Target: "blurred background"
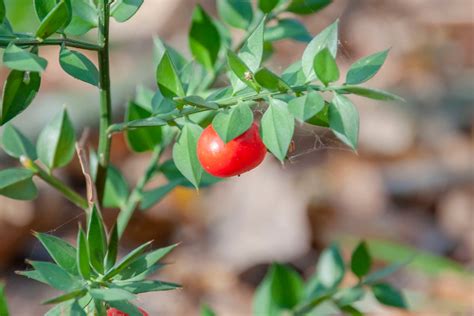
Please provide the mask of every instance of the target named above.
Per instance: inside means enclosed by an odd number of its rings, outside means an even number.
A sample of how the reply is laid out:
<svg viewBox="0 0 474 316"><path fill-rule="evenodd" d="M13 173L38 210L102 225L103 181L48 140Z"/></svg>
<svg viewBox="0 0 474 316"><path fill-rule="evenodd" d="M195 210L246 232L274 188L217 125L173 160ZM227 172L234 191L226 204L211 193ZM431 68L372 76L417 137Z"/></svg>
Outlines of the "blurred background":
<svg viewBox="0 0 474 316"><path fill-rule="evenodd" d="M298 127L295 138L296 150L283 166L269 155L263 165L252 172L199 191L180 188L147 213L137 212L125 237L123 247L131 247L153 238L157 247L180 241L182 245L166 260L172 264L162 271L160 278L185 285L180 291L142 295L139 304L153 315L197 315L201 303L209 303L220 315L237 316L251 315L252 294L272 261L290 263L306 276L313 271L319 252L333 241L338 241L348 256L357 240L366 239L379 265L402 260L416 252L418 256L407 268L392 277L394 284L405 289L412 312L402 312L381 307L369 296L358 306L374 315L474 315L474 285L472 275L474 264L474 149L473 145L474 57L474 3L470 0L405 0L391 1L369 0L337 0L318 14L302 19L313 35L338 18L341 22L339 56L342 73L358 58L391 47L389 58L383 68L368 86L390 90L404 97L408 103L385 103L353 97L361 113L361 136L358 154L345 149L327 130L305 125ZM30 235L32 230L47 232L74 240L78 221L84 221L83 214L38 180L41 191L40 198L33 202L19 202L0 197L0 279L7 283L7 292L13 316L41 315L48 309L38 303L54 294L52 289L14 275L14 270L25 269L24 258L47 259L47 254ZM127 100L133 98L137 84L156 89L152 64L153 36L159 36L188 56L187 35L193 6L198 0L148 0L129 23L112 25L112 78L115 121L121 120ZM66 75L59 66L57 48L42 48L41 53L50 60L39 95L31 107L13 122L33 138L65 103L79 134L86 127L92 127L91 143L97 130L98 90ZM114 136L112 161L123 170L132 185L146 166L148 154L131 154L122 138ZM32 31L36 22L31 0L5 0L16 31ZM305 44L288 41L278 42L270 67L279 72L301 57ZM57 173L81 191L83 179L77 162ZM203 6L215 16L215 1L201 0ZM0 169L15 164L0 152ZM117 211L107 209L106 218L112 223ZM8 70L1 68L0 81L5 81Z"/></svg>

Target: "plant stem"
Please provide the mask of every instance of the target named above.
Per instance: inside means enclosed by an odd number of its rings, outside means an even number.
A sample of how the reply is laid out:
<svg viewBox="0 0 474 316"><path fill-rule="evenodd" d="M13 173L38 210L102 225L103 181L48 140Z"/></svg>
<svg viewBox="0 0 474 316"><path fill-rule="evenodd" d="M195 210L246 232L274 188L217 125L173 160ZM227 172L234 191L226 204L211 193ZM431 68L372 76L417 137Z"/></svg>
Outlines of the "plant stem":
<svg viewBox="0 0 474 316"><path fill-rule="evenodd" d="M81 41L63 38L53 39L46 39L42 41L35 39L17 39L11 40L13 39L0 38L0 47L5 48L11 43L21 46L25 45L28 46L44 46L63 45L76 48L95 51L99 51L103 48L98 45Z"/></svg>
<svg viewBox="0 0 474 316"><path fill-rule="evenodd" d="M101 43L102 47L98 54L99 58L100 86L100 126L98 151L99 163L97 174L96 186L99 202L101 203L103 197L107 175L107 171L109 163L110 157L111 138L108 136L107 131L111 122L111 95L110 72L109 49L109 16L110 6L107 0L101 0L99 3L100 18L99 16L99 42Z"/></svg>
<svg viewBox="0 0 474 316"><path fill-rule="evenodd" d="M22 159L22 163L25 168L34 172L37 176L57 190L63 194L65 198L66 198L77 206L86 211L88 210L89 206L87 200L67 186L64 182L57 178L47 172L34 162L29 159Z"/></svg>
<svg viewBox="0 0 474 316"><path fill-rule="evenodd" d="M126 204L122 207L119 215L117 219L118 234L120 238L123 234L134 212L142 198L144 188L146 184L150 181L154 174L157 169L159 160L161 156L163 150L162 146L157 145L154 150L146 170L143 176L139 180L136 186L130 195L128 199Z"/></svg>

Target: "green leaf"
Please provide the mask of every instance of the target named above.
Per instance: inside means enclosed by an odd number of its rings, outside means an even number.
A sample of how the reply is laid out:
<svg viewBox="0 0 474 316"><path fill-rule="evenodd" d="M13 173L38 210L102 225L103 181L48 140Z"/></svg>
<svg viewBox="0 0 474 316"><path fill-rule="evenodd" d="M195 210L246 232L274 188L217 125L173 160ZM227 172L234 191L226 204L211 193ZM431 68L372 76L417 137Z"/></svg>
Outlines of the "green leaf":
<svg viewBox="0 0 474 316"><path fill-rule="evenodd" d="M261 122L261 128L262 138L265 145L280 161L284 161L285 158L294 133L294 116L288 111L288 106L285 102L275 99L271 99L269 107L263 116Z"/></svg>
<svg viewBox="0 0 474 316"><path fill-rule="evenodd" d="M114 17L116 21L120 22L124 22L128 20L134 16L144 2L143 0L116 0L112 5L110 14Z"/></svg>
<svg viewBox="0 0 474 316"><path fill-rule="evenodd" d="M266 68L264 67L257 71L254 76L258 84L267 89L271 91L275 91L286 92L292 88L281 78Z"/></svg>
<svg viewBox="0 0 474 316"><path fill-rule="evenodd" d="M104 279L108 279L112 278L128 267L141 255L142 255L145 250L151 243L152 242L148 242L138 247L129 253L117 263L109 270L107 272L104 277Z"/></svg>
<svg viewBox="0 0 474 316"><path fill-rule="evenodd" d="M6 16L6 10L4 2L4 0L0 0L0 22L1 24L4 20ZM1 308L0 310L1 312Z"/></svg>
<svg viewBox="0 0 474 316"><path fill-rule="evenodd" d="M217 29L211 18L200 5L197 5L193 13L191 27L189 37L189 41L190 49L194 58L205 67L209 70L212 71L217 60L221 45L221 41L220 34Z"/></svg>
<svg viewBox="0 0 474 316"><path fill-rule="evenodd" d="M134 294L138 294L151 292L176 290L177 289L182 287L178 284L154 280L146 280L144 281L139 281L127 283L120 283L120 288L121 288Z"/></svg>
<svg viewBox="0 0 474 316"><path fill-rule="evenodd" d="M127 181L122 174L119 169L113 166L110 166L107 173L107 177L103 201L104 207L112 208L116 208L123 207L127 202L129 194L129 189Z"/></svg>
<svg viewBox="0 0 474 316"><path fill-rule="evenodd" d="M39 158L49 169L64 167L66 165L72 160L75 150L75 132L69 117L65 108L61 112L56 115L52 120L42 131L39 136L37 143L37 150Z"/></svg>
<svg viewBox="0 0 474 316"><path fill-rule="evenodd" d="M407 264L413 260L413 257L411 257L407 259L406 260L394 263L388 266L381 269L375 271L367 275L363 282L365 284L369 284L369 285L380 281L395 273L406 266Z"/></svg>
<svg viewBox="0 0 474 316"><path fill-rule="evenodd" d="M172 159L171 159L160 165L160 172L170 181L180 181L180 186L191 188L194 188L194 185L188 180L183 175L178 169L176 165ZM222 181L222 179L213 176L204 171L203 172L199 186L202 188L210 186L218 182Z"/></svg>
<svg viewBox="0 0 474 316"><path fill-rule="evenodd" d="M336 288L342 281L345 274L345 265L339 247L335 245L331 245L330 247L326 249L322 252L317 265L316 272L315 276L324 287L329 288Z"/></svg>
<svg viewBox="0 0 474 316"><path fill-rule="evenodd" d="M159 37L154 37L154 48L153 52L154 60L154 65L158 66L162 58L167 51L171 60L177 71L180 72L189 62L176 50L162 41Z"/></svg>
<svg viewBox="0 0 474 316"><path fill-rule="evenodd" d="M329 127L329 104L328 102L324 102L324 106L322 110L314 116L307 120L306 122L313 125L318 126L325 127Z"/></svg>
<svg viewBox="0 0 474 316"><path fill-rule="evenodd" d="M134 294L119 288L106 288L102 289L91 289L89 292L91 296L95 299L108 302L113 301L131 300L135 299L135 295Z"/></svg>
<svg viewBox="0 0 474 316"><path fill-rule="evenodd" d="M211 109L215 110L219 109L219 105L218 104L214 102L208 101L199 96L187 96L182 99L184 103L193 106L206 109Z"/></svg>
<svg viewBox="0 0 474 316"><path fill-rule="evenodd" d="M209 306L205 304L206 305L202 305L200 311L200 316L217 316L217 315Z"/></svg>
<svg viewBox="0 0 474 316"><path fill-rule="evenodd" d="M253 315L263 315L274 316L281 315L286 311L293 309L297 305L301 299L303 294L303 281L299 274L292 269L283 265L278 264L274 264L265 278L256 291L253 304Z"/></svg>
<svg viewBox="0 0 474 316"><path fill-rule="evenodd" d="M240 50L238 54L239 58L247 65L252 72L254 72L258 70L262 64L264 47L264 32L266 19L264 16L261 20L253 32L249 36L247 40L243 46ZM240 3L243 1L237 1Z"/></svg>
<svg viewBox="0 0 474 316"><path fill-rule="evenodd" d="M184 180L179 179L168 182L164 185L148 191L143 192L140 207L143 211L147 209L158 203L172 191L178 186L182 184Z"/></svg>
<svg viewBox="0 0 474 316"><path fill-rule="evenodd" d="M143 274L143 278L146 277L148 271L158 264L158 262L176 248L178 244L176 244L163 248L158 249L142 255L134 261L123 270L119 274L121 280L124 280L134 278Z"/></svg>
<svg viewBox="0 0 474 316"><path fill-rule="evenodd" d="M277 41L285 39L291 39L302 42L309 42L313 39L311 35L307 30L305 25L299 21L295 19L288 18L278 20L277 24L273 26L267 28L265 32L265 40L270 42Z"/></svg>
<svg viewBox="0 0 474 316"><path fill-rule="evenodd" d="M302 65L303 71L308 81L312 81L317 79L316 75L314 71L314 60L317 54L325 48L328 48L331 54L334 58L336 57L338 42L338 25L339 21L337 20L317 35L308 45L305 50L303 54L302 61Z"/></svg>
<svg viewBox="0 0 474 316"><path fill-rule="evenodd" d="M23 156L28 158L34 161L37 157L36 149L29 139L23 134L14 126L10 124L5 124L4 128L1 141L1 145L5 152L10 156L18 159Z"/></svg>
<svg viewBox="0 0 474 316"><path fill-rule="evenodd" d="M232 140L241 135L248 130L251 126L253 122L253 113L248 104L242 103L233 108L229 111L223 112L219 112L214 118L212 124L214 129L223 141L227 143Z"/></svg>
<svg viewBox="0 0 474 316"><path fill-rule="evenodd" d="M297 14L305 15L308 14L312 14L322 9L328 5L333 1L331 0L292 0L286 10Z"/></svg>
<svg viewBox="0 0 474 316"><path fill-rule="evenodd" d="M349 305L347 306L345 306L341 307L341 311L342 311L346 314L350 316L364 316L364 314L360 311L354 307Z"/></svg>
<svg viewBox="0 0 474 316"><path fill-rule="evenodd" d="M218 13L221 19L230 26L244 30L248 28L253 19L253 11L252 7L251 0L217 0L217 7Z"/></svg>
<svg viewBox="0 0 474 316"><path fill-rule="evenodd" d="M328 48L325 48L319 52L316 56L314 60L314 70L317 76L322 83L326 86L330 83L338 80L340 75L338 67L336 62L334 58L331 54Z"/></svg>
<svg viewBox="0 0 474 316"><path fill-rule="evenodd" d="M92 208L88 225L87 238L89 251L90 261L91 265L97 272L102 273L104 272L104 266L103 264L106 252L107 246L106 236L105 231L103 220L100 213L95 206Z"/></svg>
<svg viewBox="0 0 474 316"><path fill-rule="evenodd" d="M158 85L161 92L165 97L169 98L173 98L177 96L184 96L184 90L176 69L168 52L166 51L162 57L160 62L157 68L156 76Z"/></svg>
<svg viewBox="0 0 474 316"><path fill-rule="evenodd" d="M338 306L341 307L347 306L359 301L364 297L365 293L364 289L360 286L355 286L355 287L343 289L335 295L335 300Z"/></svg>
<svg viewBox="0 0 474 316"><path fill-rule="evenodd" d="M337 94L335 94L332 102L329 107L329 118L330 128L339 139L354 150L356 150L358 144L359 128L359 114L357 110L350 100L344 96Z"/></svg>
<svg viewBox="0 0 474 316"><path fill-rule="evenodd" d="M306 81L306 78L302 68L301 61L299 61L291 65L284 71L282 75L282 79L290 85L293 86L304 85Z"/></svg>
<svg viewBox="0 0 474 316"><path fill-rule="evenodd" d="M70 75L75 78L95 86L98 86L99 82L99 73L96 67L86 56L79 52L70 50L65 47L62 47L60 53L60 59L59 57L60 64L63 70Z"/></svg>
<svg viewBox="0 0 474 316"><path fill-rule="evenodd" d="M39 89L41 81L40 73L34 72L27 72L12 70L6 80L3 92L1 122L2 125L9 121L22 112L31 104Z"/></svg>
<svg viewBox="0 0 474 316"><path fill-rule="evenodd" d="M355 62L350 68L346 76L346 84L359 84L367 81L373 77L377 73L384 63L387 57L389 50L384 50L386 51L379 52L363 58Z"/></svg>
<svg viewBox="0 0 474 316"><path fill-rule="evenodd" d="M173 159L179 171L198 189L202 175L203 169L197 157L197 143L203 129L198 125L187 122L184 126L178 139L173 148Z"/></svg>
<svg viewBox="0 0 474 316"><path fill-rule="evenodd" d="M403 98L383 90L378 89L368 88L357 86L345 85L338 89L342 92L351 93L368 98L377 100L388 101L395 101L406 102Z"/></svg>
<svg viewBox="0 0 474 316"><path fill-rule="evenodd" d="M48 63L46 59L39 57L39 56L21 48L12 43L10 43L4 52L3 57L3 63L11 69L23 71L41 72L45 70Z"/></svg>
<svg viewBox="0 0 474 316"><path fill-rule="evenodd" d="M87 290L85 289L78 289L80 290L75 290L70 292L45 301L41 304L56 304L72 300L73 299L79 299L87 294ZM75 314L70 314L73 315L77 315Z"/></svg>
<svg viewBox="0 0 474 316"><path fill-rule="evenodd" d="M108 247L104 264L105 264L105 270L107 271L111 269L115 264L117 259L119 243L118 225L114 225L114 226L110 234L108 243Z"/></svg>
<svg viewBox="0 0 474 316"><path fill-rule="evenodd" d="M258 6L261 11L265 13L269 13L279 4L280 0L259 0L258 2Z"/></svg>
<svg viewBox="0 0 474 316"><path fill-rule="evenodd" d="M57 1L55 0L34 0L34 4L36 13L40 21L42 21L48 14L48 13L52 11L56 5Z"/></svg>
<svg viewBox="0 0 474 316"><path fill-rule="evenodd" d="M69 23L71 16L70 8L69 7L65 0L60 0L52 10L45 16L37 30L35 35L37 38L44 39L48 37L56 32L67 23Z"/></svg>
<svg viewBox="0 0 474 316"><path fill-rule="evenodd" d="M78 288L82 285L80 281L63 269L57 265L47 262L41 262L33 261L29 262L34 268L41 277L52 287L59 290L64 291L69 291L74 290Z"/></svg>
<svg viewBox="0 0 474 316"><path fill-rule="evenodd" d="M38 190L32 180L34 173L26 169L14 168L10 169L4 169L0 171L0 195L19 200L31 200L36 198L38 194Z"/></svg>
<svg viewBox="0 0 474 316"><path fill-rule="evenodd" d="M152 150L162 141L162 131L161 127L157 126L158 127L139 128L132 130L127 131L126 134L127 143L132 150L136 152L144 152ZM125 121L129 122L137 120L146 119L151 117L153 114L143 107L134 102L129 102L126 115Z"/></svg>
<svg viewBox="0 0 474 316"><path fill-rule="evenodd" d="M62 268L73 275L77 275L76 254L76 249L71 245L65 241L61 239L51 235L40 233L36 233L35 236L42 244L48 252L52 259Z"/></svg>
<svg viewBox="0 0 474 316"><path fill-rule="evenodd" d="M323 110L325 105L323 97L317 92L311 91L305 95L291 100L288 104L288 108L295 118L303 122L313 117L319 113Z"/></svg>
<svg viewBox="0 0 474 316"><path fill-rule="evenodd" d="M385 283L380 283L378 284L374 284L371 288L374 295L377 300L381 303L388 306L396 307L404 309L408 308L408 307L402 293L400 291L389 284Z"/></svg>
<svg viewBox="0 0 474 316"><path fill-rule="evenodd" d="M242 82L251 88L258 92L260 88L255 81L254 76L252 72L239 56L235 54L232 50L228 50L227 55L227 59L228 65L230 69L237 78ZM239 87L238 85L234 90L238 91Z"/></svg>
<svg viewBox="0 0 474 316"><path fill-rule="evenodd" d="M89 253L88 244L86 236L83 230L80 228L78 232L77 241L77 247L78 247L76 259L78 270L80 274L85 280L89 280L91 276L90 258Z"/></svg>
<svg viewBox="0 0 474 316"><path fill-rule="evenodd" d="M0 315L5 316L9 316L9 311L5 293L4 289L4 285L1 283L0 284ZM3 1L1 4L3 5ZM1 5L0 8L1 10Z"/></svg>
<svg viewBox="0 0 474 316"><path fill-rule="evenodd" d="M110 306L124 312L125 313L129 316L144 316L141 312L136 306L131 303L127 301L111 301L109 302L108 302Z"/></svg>
<svg viewBox="0 0 474 316"><path fill-rule="evenodd" d="M80 36L86 33L92 29L98 27L98 11L96 7L88 0L71 0L72 10L72 18L70 22L65 29L65 33L71 35L76 36Z"/></svg>
<svg viewBox="0 0 474 316"><path fill-rule="evenodd" d="M353 273L360 278L364 276L370 271L372 264L372 260L366 244L365 242L361 242L356 248L352 254L351 263L351 268Z"/></svg>

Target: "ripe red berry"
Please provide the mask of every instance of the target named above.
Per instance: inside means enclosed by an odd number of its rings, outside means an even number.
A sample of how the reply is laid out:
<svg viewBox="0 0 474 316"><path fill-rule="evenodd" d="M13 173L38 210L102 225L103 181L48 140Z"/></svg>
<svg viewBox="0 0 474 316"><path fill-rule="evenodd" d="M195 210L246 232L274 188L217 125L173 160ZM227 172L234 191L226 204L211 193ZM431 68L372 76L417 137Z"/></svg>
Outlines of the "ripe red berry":
<svg viewBox="0 0 474 316"><path fill-rule="evenodd" d="M257 124L253 123L251 127L244 133L226 144L215 131L212 125L209 125L203 132L198 141L197 150L198 159L203 167L208 173L217 177L230 177L242 174L255 168L262 162L266 154L266 148L260 136Z"/></svg>
<svg viewBox="0 0 474 316"><path fill-rule="evenodd" d="M129 315L117 309L113 308L109 308L107 311L107 316L127 316ZM147 312L140 308L138 308L142 314L144 316L149 316Z"/></svg>

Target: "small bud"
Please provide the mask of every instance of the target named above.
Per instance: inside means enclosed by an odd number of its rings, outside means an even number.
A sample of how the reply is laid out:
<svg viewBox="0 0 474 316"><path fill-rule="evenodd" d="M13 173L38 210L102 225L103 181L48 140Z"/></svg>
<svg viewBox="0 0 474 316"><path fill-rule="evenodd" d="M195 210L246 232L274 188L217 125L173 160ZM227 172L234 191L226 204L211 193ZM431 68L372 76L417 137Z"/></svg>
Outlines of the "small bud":
<svg viewBox="0 0 474 316"><path fill-rule="evenodd" d="M249 80L253 80L253 74L249 71L248 71L244 73L244 77L245 79L251 81Z"/></svg>

